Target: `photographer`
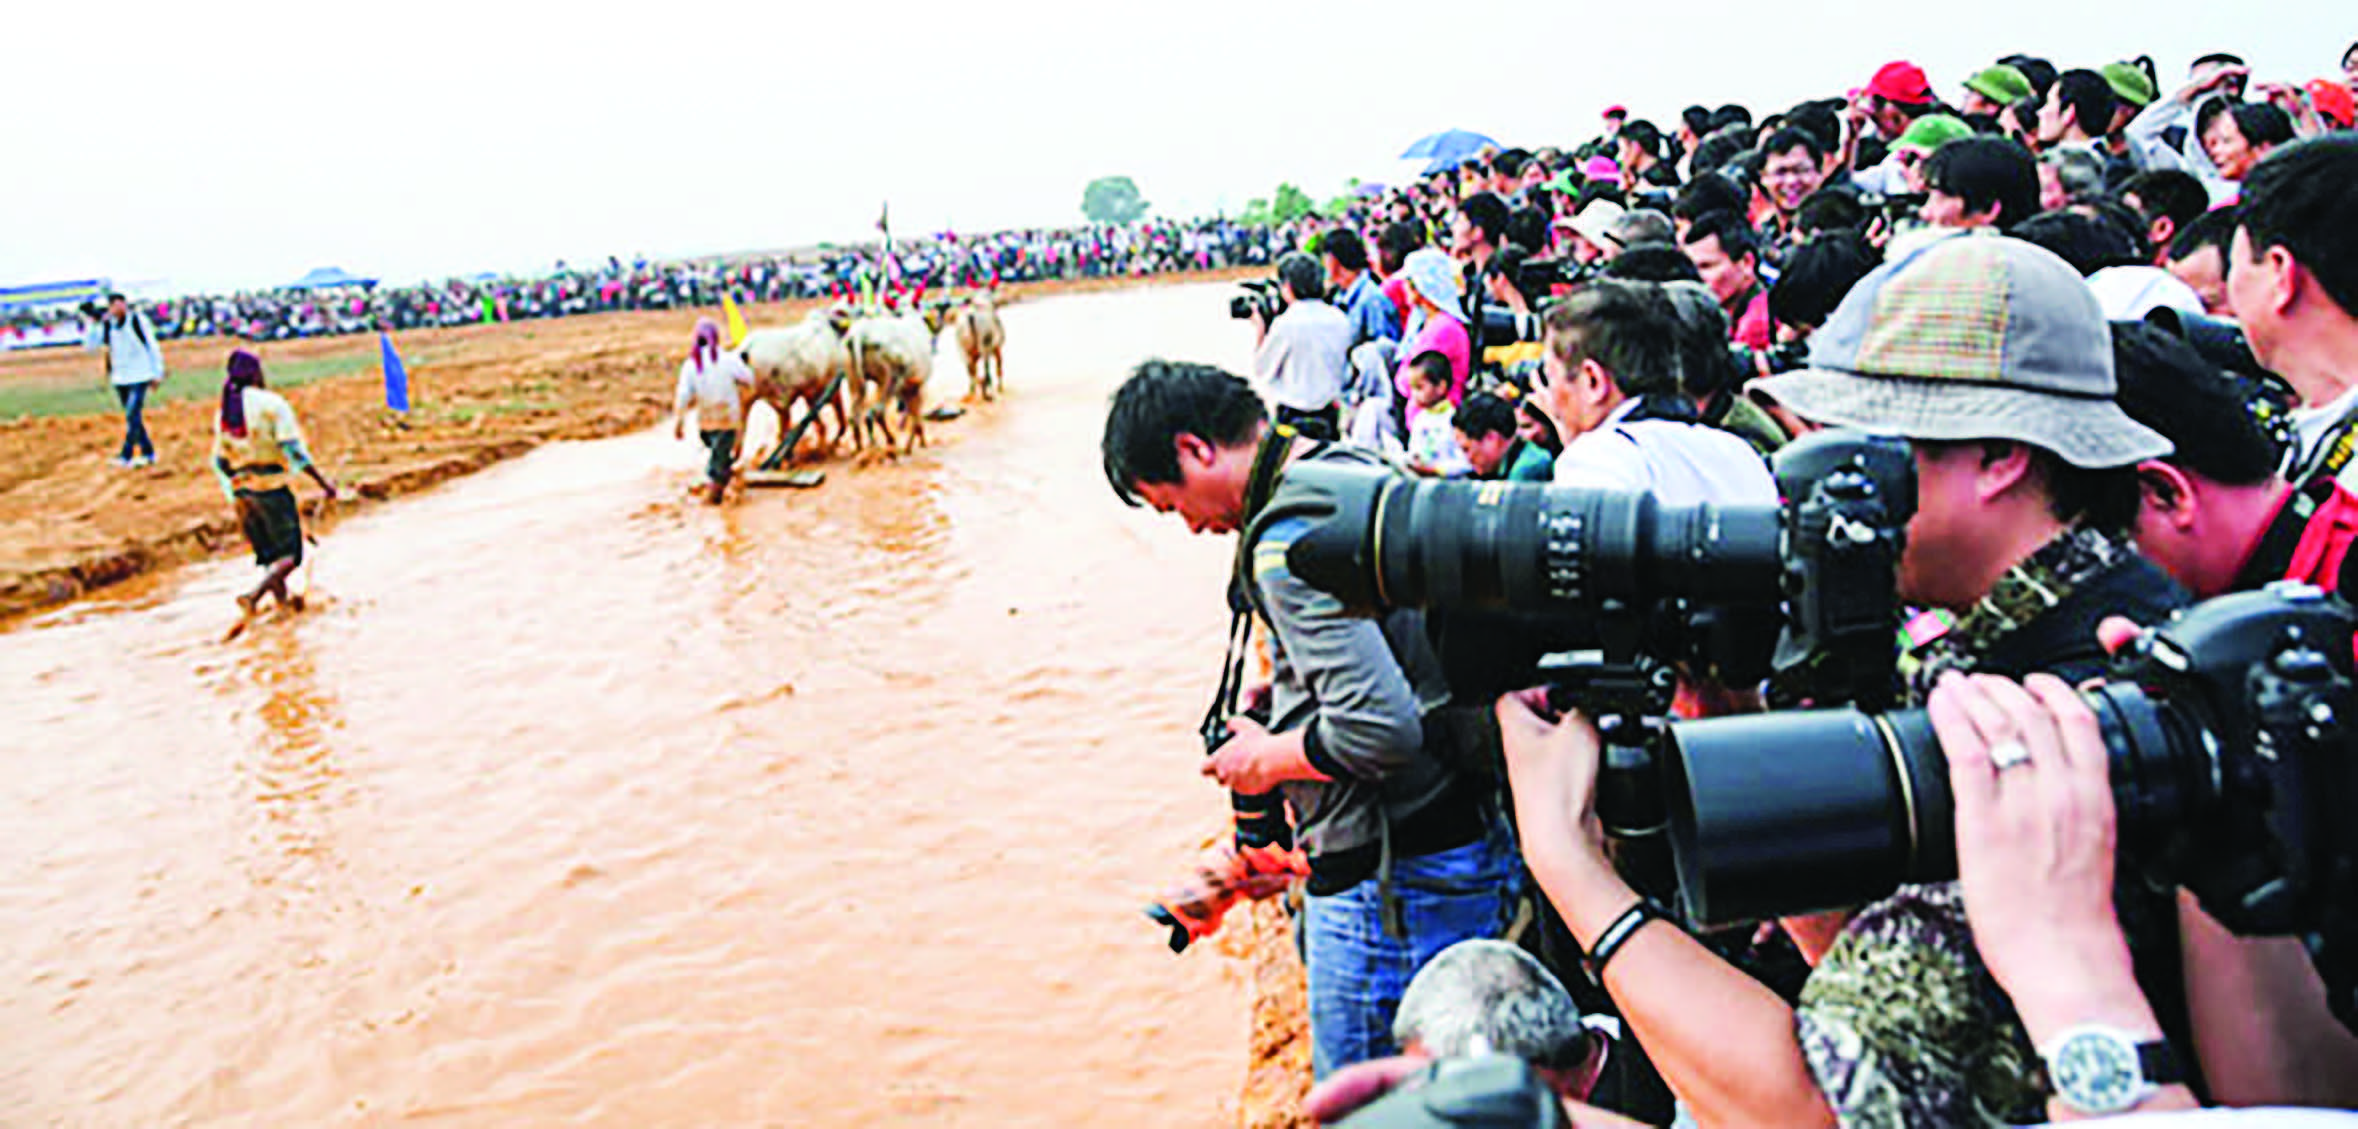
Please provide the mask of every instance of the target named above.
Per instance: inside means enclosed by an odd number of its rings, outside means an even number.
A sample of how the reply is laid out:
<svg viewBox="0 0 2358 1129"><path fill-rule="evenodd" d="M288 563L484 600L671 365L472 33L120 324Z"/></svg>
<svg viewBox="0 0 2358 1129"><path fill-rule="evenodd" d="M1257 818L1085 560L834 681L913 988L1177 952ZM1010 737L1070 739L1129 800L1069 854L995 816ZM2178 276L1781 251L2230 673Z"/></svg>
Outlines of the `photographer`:
<svg viewBox="0 0 2358 1129"><path fill-rule="evenodd" d="M2358 497L2332 478L2319 478L2298 491L2276 474L2282 446L2257 416L2260 392L2252 383L2223 374L2182 341L2143 324L2114 325L2114 341L2123 410L2175 443L2175 454L2139 464L2140 506L2135 531L2139 549L2199 597L2254 590L2276 580L2296 580L2335 591L2358 532ZM2183 897L2180 916L2189 960L2209 973L2189 1002L2213 1093L2222 1100L2351 1104L2358 1044L2322 1007L2324 992L2299 942L2284 938L2236 938Z"/></svg>
<svg viewBox="0 0 2358 1129"><path fill-rule="evenodd" d="M2139 549L2198 597L2255 589L2273 580L2294 578L2333 591L2358 529L2358 496L2331 478L2318 479L2299 492L2276 472L2284 451L2258 416L2257 390L2224 374L2183 341L2143 324L2115 324L2114 339L2120 404L2131 416L2172 440L2175 453L2139 464L2140 507L2135 532Z"/></svg>
<svg viewBox="0 0 2358 1129"><path fill-rule="evenodd" d="M155 462L155 449L144 423L144 408L148 395L167 375L158 332L145 314L130 309L123 293L109 293L104 311L85 304L83 313L91 321L84 338L84 349L106 352L108 378L124 412L126 432L119 454L111 462L118 467L133 468L149 466Z"/></svg>
<svg viewBox="0 0 2358 1129"><path fill-rule="evenodd" d="M2081 679L2103 669L2094 626L2106 614L2159 618L2182 597L2164 575L2133 552L2123 532L2135 508L2132 464L2169 447L2110 403L2114 388L2107 328L2077 273L2047 253L2010 239L1944 239L1872 275L1846 300L1814 342L1811 369L1762 382L1800 416L1913 438L1919 494L1897 575L1900 600L1956 612L1956 626L1909 655L1911 689L1920 696L1943 671L2054 672ZM1786 923L1815 964L1796 1009L1728 965L1643 903L1612 867L1594 811L1599 738L1578 713L1551 720L1542 695L1504 697L1497 706L1526 861L1665 1078L1704 1124L1976 1124L2038 1117L2044 1104L2027 1035L1974 957L1954 885L1908 886L1856 913ZM2145 899L2124 902L2148 994L2175 981L2177 969L2149 959L2151 934L2167 911Z"/></svg>
<svg viewBox="0 0 2358 1129"><path fill-rule="evenodd" d="M1113 396L1102 444L1105 472L1117 497L1180 516L1196 533L1242 532L1230 606L1260 612L1269 626L1273 668L1268 727L1241 717L1228 722L1233 736L1207 760L1204 771L1232 791L1253 795L1281 789L1310 870L1302 926L1314 1068L1321 1077L1342 1066L1392 1053L1392 1014L1411 971L1456 941L1498 934L1513 892L1513 850L1483 794L1427 744L1423 715L1449 695L1414 610L1377 619L1356 615L1293 575L1285 552L1309 523L1295 516L1256 530L1252 523L1295 460L1381 464L1356 447L1310 443L1267 421L1261 401L1242 380L1209 366L1148 360Z"/></svg>
<svg viewBox="0 0 2358 1129"><path fill-rule="evenodd" d="M1295 425L1312 438L1333 439L1340 435L1338 404L1349 374L1349 352L1355 340L1351 318L1323 300L1325 271L1313 257L1294 251L1279 259L1276 272L1285 309L1268 322L1257 309L1255 313L1256 347L1254 366L1256 382L1276 406L1276 422Z"/></svg>
<svg viewBox="0 0 2358 1129"><path fill-rule="evenodd" d="M1656 284L1601 280L1550 306L1544 321L1546 349L1533 399L1554 421L1565 442L1553 468L1555 483L1648 492L1670 505L1702 501L1774 503L1776 489L1761 458L1740 437L1700 424L1695 406L1684 398L1679 381L1679 330L1674 309Z"/></svg>
<svg viewBox="0 0 2358 1129"><path fill-rule="evenodd" d="M2333 135L2288 146L2259 165L2250 177L2237 216L2239 225L2228 253L2227 294L2259 365L2283 377L2302 398L2295 420L2298 441L2296 484L2321 475L2358 485L2352 452L2358 451L2358 136Z"/></svg>
<svg viewBox="0 0 2358 1129"><path fill-rule="evenodd" d="M1359 234L1347 226L1337 228L1325 234L1319 244L1329 290L1336 296L1331 304L1344 311L1352 328L1351 349L1375 340L1399 341L1401 333L1401 315L1370 273L1366 248Z"/></svg>
<svg viewBox="0 0 2358 1129"><path fill-rule="evenodd" d="M1695 404L1700 422L1738 436L1764 459L1772 457L1791 436L1768 412L1740 393L1737 382L1747 374L1739 365L1736 352L1727 345L1727 320L1716 299L1702 283L1682 280L1662 285L1677 318L1679 329L1679 383L1681 392Z"/></svg>

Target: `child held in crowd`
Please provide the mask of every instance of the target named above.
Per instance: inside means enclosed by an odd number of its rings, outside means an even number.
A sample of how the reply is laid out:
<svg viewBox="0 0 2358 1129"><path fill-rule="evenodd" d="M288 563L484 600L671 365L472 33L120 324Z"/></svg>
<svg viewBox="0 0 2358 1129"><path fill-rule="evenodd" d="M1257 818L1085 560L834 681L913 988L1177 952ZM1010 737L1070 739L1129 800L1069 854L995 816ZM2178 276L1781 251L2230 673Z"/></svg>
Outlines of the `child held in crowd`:
<svg viewBox="0 0 2358 1129"><path fill-rule="evenodd" d="M1458 442L1455 425L1455 407L1448 398L1454 372L1448 356L1437 350L1427 350L1410 361L1409 388L1418 409L1410 423L1406 453L1408 464L1419 474L1438 477L1461 477L1471 474L1474 469Z"/></svg>

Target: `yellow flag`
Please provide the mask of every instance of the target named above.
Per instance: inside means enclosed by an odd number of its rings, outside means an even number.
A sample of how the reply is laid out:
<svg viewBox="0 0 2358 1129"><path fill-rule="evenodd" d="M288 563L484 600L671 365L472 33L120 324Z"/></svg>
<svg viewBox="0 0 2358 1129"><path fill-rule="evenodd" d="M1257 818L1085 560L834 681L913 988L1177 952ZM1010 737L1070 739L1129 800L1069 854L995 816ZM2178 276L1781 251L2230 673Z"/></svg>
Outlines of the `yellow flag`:
<svg viewBox="0 0 2358 1129"><path fill-rule="evenodd" d="M748 334L748 328L742 314L725 291L721 297L726 316L727 328L732 350L741 344Z"/></svg>

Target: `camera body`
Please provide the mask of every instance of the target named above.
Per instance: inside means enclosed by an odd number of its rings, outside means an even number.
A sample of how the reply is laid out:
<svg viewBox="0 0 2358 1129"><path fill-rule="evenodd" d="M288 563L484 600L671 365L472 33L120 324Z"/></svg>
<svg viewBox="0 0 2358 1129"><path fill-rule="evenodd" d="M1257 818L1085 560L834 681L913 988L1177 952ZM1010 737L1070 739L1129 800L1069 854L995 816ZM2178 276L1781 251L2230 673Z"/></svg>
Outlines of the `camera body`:
<svg viewBox="0 0 2358 1129"><path fill-rule="evenodd" d="M1476 1129L1556 1129L1567 1124L1558 1098L1534 1068L1520 1059L1490 1053L1463 1058L1438 1060L1406 1079L1380 1099L1336 1123L1353 1129L1448 1129L1455 1126Z"/></svg>
<svg viewBox="0 0 2358 1129"><path fill-rule="evenodd" d="M1928 193L1913 193L1887 194L1863 191L1858 197L1861 207L1871 215L1879 214L1889 223L1896 224L1916 218L1928 199Z"/></svg>
<svg viewBox="0 0 2358 1129"><path fill-rule="evenodd" d="M1264 323L1273 322L1288 306L1278 280L1272 279L1245 280L1239 284L1247 293L1231 297L1228 316L1235 320L1247 320L1258 316Z"/></svg>
<svg viewBox="0 0 2358 1129"><path fill-rule="evenodd" d="M1809 346L1805 339L1778 343L1758 349L1740 344L1730 344L1729 349L1730 357L1742 380L1781 374L1806 368L1808 364Z"/></svg>

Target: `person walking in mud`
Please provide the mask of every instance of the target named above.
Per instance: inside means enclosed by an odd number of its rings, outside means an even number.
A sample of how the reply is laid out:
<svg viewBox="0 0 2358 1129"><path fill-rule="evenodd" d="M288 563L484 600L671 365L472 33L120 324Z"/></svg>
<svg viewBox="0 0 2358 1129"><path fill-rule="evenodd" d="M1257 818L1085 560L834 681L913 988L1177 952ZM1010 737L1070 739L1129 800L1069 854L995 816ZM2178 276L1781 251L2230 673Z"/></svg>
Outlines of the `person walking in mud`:
<svg viewBox="0 0 2358 1129"><path fill-rule="evenodd" d="M131 310L123 293L110 293L103 313L85 304L84 309L95 314L83 343L88 350L105 352L108 378L125 415L126 433L119 453L112 461L115 466L129 468L145 467L155 463L155 448L144 424L143 412L148 395L166 374L158 333L146 314Z"/></svg>
<svg viewBox="0 0 2358 1129"><path fill-rule="evenodd" d="M720 505L733 472L744 417L745 395L755 384L754 374L739 357L722 349L719 325L708 318L697 321L691 355L681 366L676 399L675 439L684 439L687 416L695 413L701 439L709 453L707 469L709 503Z"/></svg>
<svg viewBox="0 0 2358 1129"><path fill-rule="evenodd" d="M331 502L338 496L337 486L320 471L306 449L296 416L286 399L266 389L262 361L253 353L237 349L228 358L212 453L212 467L226 497L236 509L240 525L265 575L253 590L237 597L242 617L232 636L255 614L264 595L273 597L280 605L300 605L289 597L287 581L304 557L304 536L290 480L293 470L308 473Z"/></svg>

